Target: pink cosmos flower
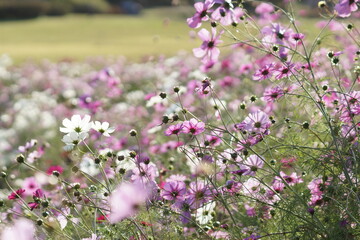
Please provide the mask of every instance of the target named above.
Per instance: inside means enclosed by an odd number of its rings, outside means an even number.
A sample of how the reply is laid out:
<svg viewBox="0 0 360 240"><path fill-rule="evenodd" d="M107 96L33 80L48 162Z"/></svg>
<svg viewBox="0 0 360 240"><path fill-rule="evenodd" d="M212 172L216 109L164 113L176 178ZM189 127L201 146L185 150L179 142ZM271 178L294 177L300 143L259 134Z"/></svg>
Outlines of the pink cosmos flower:
<svg viewBox="0 0 360 240"><path fill-rule="evenodd" d="M52 165L54 166L50 166L47 170L46 172L49 176L50 175L54 172L52 171L58 171L60 174L63 173L63 168L61 166L57 165Z"/></svg>
<svg viewBox="0 0 360 240"><path fill-rule="evenodd" d="M193 118L188 121L183 122L183 133L189 133L193 135L197 135L205 131L205 123L203 122L201 122Z"/></svg>
<svg viewBox="0 0 360 240"><path fill-rule="evenodd" d="M275 70L274 74L276 75L275 77L276 79L280 79L291 76L293 74L294 64L287 64L286 66L282 66Z"/></svg>
<svg viewBox="0 0 360 240"><path fill-rule="evenodd" d="M21 189L16 190L16 191L11 193L8 197L9 200L14 200L20 198L24 197L23 196L23 192L24 194L25 190L20 188Z"/></svg>
<svg viewBox="0 0 360 240"><path fill-rule="evenodd" d="M282 181L283 178L286 182L288 184L291 186L294 186L295 184L302 183L303 181L301 177L299 176L297 176L296 172L294 172L290 175L286 175L282 170L280 173L281 178L277 176L275 178L276 181Z"/></svg>
<svg viewBox="0 0 360 240"><path fill-rule="evenodd" d="M184 182L180 181L167 181L164 185L162 190L161 193L161 197L162 197L167 200L172 200L179 201L184 200L184 196L186 192L186 186Z"/></svg>
<svg viewBox="0 0 360 240"><path fill-rule="evenodd" d="M201 46L198 48L193 49L193 54L194 52L195 57L202 58L202 62L205 64L211 62L217 62L218 58L220 54L220 50L217 47L221 42L222 44L222 40L220 40L220 35L224 32L222 31L217 35L216 29L212 27L212 35L208 30L204 29L201 29L198 33L198 35L203 42Z"/></svg>
<svg viewBox="0 0 360 240"><path fill-rule="evenodd" d="M284 96L284 90L282 88L278 87L274 87L272 88L267 88L264 92L264 93L263 97L265 101L269 102L273 102L278 99Z"/></svg>
<svg viewBox="0 0 360 240"><path fill-rule="evenodd" d="M201 207L202 205L203 204L209 201L211 197L211 192L208 186L202 181L199 181L195 182L191 182L189 186L189 190L188 195L189 202L191 206L191 208L196 208L194 209Z"/></svg>
<svg viewBox="0 0 360 240"><path fill-rule="evenodd" d="M178 123L180 124L170 125L165 131L165 135L168 136L173 135L177 135L181 133L183 128L183 124L182 123Z"/></svg>
<svg viewBox="0 0 360 240"><path fill-rule="evenodd" d="M33 194L33 196L34 202L29 202L28 204L31 210L32 210L39 207L40 205L40 199L44 198L45 196L42 190L41 189L37 189Z"/></svg>
<svg viewBox="0 0 360 240"><path fill-rule="evenodd" d="M36 179L34 178L36 177L29 177L25 179L24 180L23 184L22 186L26 193L23 195L27 196L30 196L36 189L40 188L40 186Z"/></svg>
<svg viewBox="0 0 360 240"><path fill-rule="evenodd" d="M255 12L260 15L264 14L268 14L274 12L275 10L274 6L270 4L266 3L262 3L260 4L256 7Z"/></svg>
<svg viewBox="0 0 360 240"><path fill-rule="evenodd" d="M147 199L149 195L149 191L145 189L142 185L136 184L127 183L123 183L117 187L110 197L109 203L110 203L110 211L109 219L111 223L116 223L128 217L132 216L136 214L140 207Z"/></svg>
<svg viewBox="0 0 360 240"><path fill-rule="evenodd" d="M188 22L189 27L193 28L197 28L201 26L203 20L204 21L208 21L209 19L208 15L207 14L211 12L211 8L214 4L215 3L211 0L205 0L205 2L198 2L194 4L194 8L196 9L196 12L193 17L187 19L187 24Z"/></svg>
<svg viewBox="0 0 360 240"><path fill-rule="evenodd" d="M251 133L259 133L268 134L267 131L270 127L271 126L271 122L268 115L259 109L257 112L249 114L242 123L236 125L237 129L244 130Z"/></svg>
<svg viewBox="0 0 360 240"><path fill-rule="evenodd" d="M24 146L19 146L18 149L20 152L24 153L28 151L37 144L37 140L35 139L31 139L31 141L27 142L26 143Z"/></svg>
<svg viewBox="0 0 360 240"><path fill-rule="evenodd" d="M249 170L246 174L246 175L250 175L254 176L256 174L257 170L263 168L264 164L264 160L258 156L256 155L250 155L244 163L248 168L249 166Z"/></svg>
<svg viewBox="0 0 360 240"><path fill-rule="evenodd" d="M135 168L131 171L133 171L133 175L131 176L131 180L137 183L141 183L142 184L146 183L150 181L154 181L156 177L160 176L157 168L156 165L152 163L146 164L142 162L141 162L138 167Z"/></svg>
<svg viewBox="0 0 360 240"><path fill-rule="evenodd" d="M360 3L360 0L340 0L338 4L335 5L335 10L337 11L338 15L339 16L343 18L348 17L352 14L350 13L353 12L357 10L358 8L357 3Z"/></svg>
<svg viewBox="0 0 360 240"><path fill-rule="evenodd" d="M272 76L274 72L274 68L273 64L267 64L262 68L256 71L254 75L253 76L253 80L257 81L261 81L270 78Z"/></svg>

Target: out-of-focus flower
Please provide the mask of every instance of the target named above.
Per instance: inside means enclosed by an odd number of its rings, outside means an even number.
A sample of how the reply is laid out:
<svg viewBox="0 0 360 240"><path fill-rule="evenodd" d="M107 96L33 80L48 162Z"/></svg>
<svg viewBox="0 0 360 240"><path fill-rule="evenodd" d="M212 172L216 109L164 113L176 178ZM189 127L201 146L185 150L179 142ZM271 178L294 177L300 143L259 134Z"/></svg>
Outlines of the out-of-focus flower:
<svg viewBox="0 0 360 240"><path fill-rule="evenodd" d="M135 215L141 206L147 199L149 195L149 191L145 189L142 185L139 184L123 183L118 186L111 196L109 201L110 205L110 211L109 219L111 223L115 223L121 221L126 218Z"/></svg>
<svg viewBox="0 0 360 240"><path fill-rule="evenodd" d="M69 134L65 135L62 139L62 141L67 145L63 147L65 151L69 151L71 150L81 142L88 136L88 133L86 132L76 133L78 132L70 132Z"/></svg>
<svg viewBox="0 0 360 240"><path fill-rule="evenodd" d="M357 3L360 3L360 0L340 0L338 4L335 5L335 10L337 11L338 15L339 16L345 18L345 17L349 17L351 14L351 12L353 12L357 10L358 8Z"/></svg>
<svg viewBox="0 0 360 240"><path fill-rule="evenodd" d="M35 238L35 227L33 222L29 220L24 218L20 218L20 219L15 220L14 224L11 226L6 227L3 231L1 235L1 240L9 240L13 239L20 240L34 240Z"/></svg>
<svg viewBox="0 0 360 240"><path fill-rule="evenodd" d="M21 189L16 190L16 191L11 193L8 197L9 200L14 200L20 198L24 197L23 196L23 192L24 194L25 190L20 188Z"/></svg>

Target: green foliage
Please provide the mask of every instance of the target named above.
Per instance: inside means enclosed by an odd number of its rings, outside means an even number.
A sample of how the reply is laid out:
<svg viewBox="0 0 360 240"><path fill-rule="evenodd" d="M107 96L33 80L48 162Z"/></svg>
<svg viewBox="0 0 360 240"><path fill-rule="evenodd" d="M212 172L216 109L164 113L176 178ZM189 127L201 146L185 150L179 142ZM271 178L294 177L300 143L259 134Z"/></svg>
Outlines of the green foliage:
<svg viewBox="0 0 360 240"><path fill-rule="evenodd" d="M105 1L101 0L71 0L72 7L72 11L76 13L84 13L93 14L100 13L104 13L108 12L110 8L109 4Z"/></svg>
<svg viewBox="0 0 360 240"><path fill-rule="evenodd" d="M43 14L47 6L45 2L38 0L31 0L29 1L0 1L0 19L4 20L23 19L28 19L35 18Z"/></svg>

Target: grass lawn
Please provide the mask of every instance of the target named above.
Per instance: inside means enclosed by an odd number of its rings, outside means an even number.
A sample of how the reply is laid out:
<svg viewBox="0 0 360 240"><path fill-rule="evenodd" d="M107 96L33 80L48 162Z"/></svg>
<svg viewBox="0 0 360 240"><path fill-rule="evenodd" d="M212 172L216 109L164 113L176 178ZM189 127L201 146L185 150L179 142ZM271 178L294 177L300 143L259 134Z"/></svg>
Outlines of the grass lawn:
<svg viewBox="0 0 360 240"><path fill-rule="evenodd" d="M169 56L176 54L180 50L192 51L191 49L200 45L200 41L191 39L189 34L191 30L187 25L185 19L193 14L194 10L192 7L178 7L176 8L157 8L144 10L140 16L113 15L68 15L64 17L41 17L36 19L20 21L6 21L0 22L0 54L7 53L18 63L28 60L37 61L46 58L54 61L64 59L80 60L92 56L112 56L123 55L133 60L138 60L143 56L163 54ZM307 39L313 39L319 31L314 25L319 19L308 18L299 20L303 23L299 29L307 35Z"/></svg>
<svg viewBox="0 0 360 240"><path fill-rule="evenodd" d="M178 9L153 9L144 11L142 15L138 16L110 15L70 15L63 17L42 17L35 19L23 21L10 21L0 22L0 53L8 53L17 63L27 60L39 60L45 58L52 60L58 60L67 58L80 60L90 56L106 56L123 55L132 59L138 59L142 56L146 55L159 54L171 55L175 54L182 49L189 51L200 44L189 37L190 28L185 24L184 17L192 13L191 8L180 8Z"/></svg>

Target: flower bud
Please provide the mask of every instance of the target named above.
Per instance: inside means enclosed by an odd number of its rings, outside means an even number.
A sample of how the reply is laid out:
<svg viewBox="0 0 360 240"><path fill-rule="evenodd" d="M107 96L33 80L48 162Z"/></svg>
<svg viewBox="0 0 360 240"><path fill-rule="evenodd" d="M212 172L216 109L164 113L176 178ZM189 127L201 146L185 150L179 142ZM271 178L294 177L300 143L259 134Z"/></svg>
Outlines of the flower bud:
<svg viewBox="0 0 360 240"><path fill-rule="evenodd" d="M21 154L16 157L16 161L19 163L24 163L25 159L25 157Z"/></svg>
<svg viewBox="0 0 360 240"><path fill-rule="evenodd" d="M137 131L135 129L131 129L129 132L130 136L134 137L137 136Z"/></svg>

